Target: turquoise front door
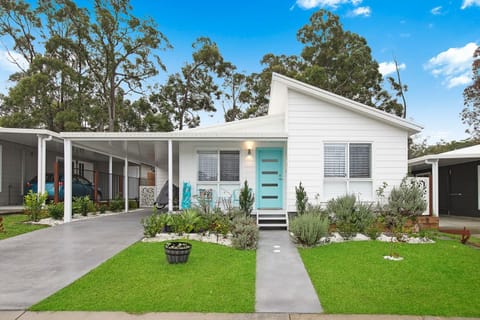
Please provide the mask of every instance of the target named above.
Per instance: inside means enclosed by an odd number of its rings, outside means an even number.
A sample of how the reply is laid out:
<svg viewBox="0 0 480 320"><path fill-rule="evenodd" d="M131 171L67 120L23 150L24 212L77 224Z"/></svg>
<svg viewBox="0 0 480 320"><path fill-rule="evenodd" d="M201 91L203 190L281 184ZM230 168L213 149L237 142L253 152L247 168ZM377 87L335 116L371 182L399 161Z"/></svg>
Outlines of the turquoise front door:
<svg viewBox="0 0 480 320"><path fill-rule="evenodd" d="M283 148L257 148L256 153L257 183L257 190L256 203L258 209L283 209Z"/></svg>

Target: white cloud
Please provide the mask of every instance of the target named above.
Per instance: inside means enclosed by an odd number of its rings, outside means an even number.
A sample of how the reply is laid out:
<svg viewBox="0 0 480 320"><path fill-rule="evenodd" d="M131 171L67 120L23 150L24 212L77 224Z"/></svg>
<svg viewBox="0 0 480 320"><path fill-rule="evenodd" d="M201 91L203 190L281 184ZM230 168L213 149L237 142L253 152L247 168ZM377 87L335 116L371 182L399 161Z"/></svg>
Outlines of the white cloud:
<svg viewBox="0 0 480 320"><path fill-rule="evenodd" d="M340 5L345 4L351 3L355 6L359 5L362 1L363 0L296 0L296 3L300 8L305 9L310 9L318 7L329 7L335 9Z"/></svg>
<svg viewBox="0 0 480 320"><path fill-rule="evenodd" d="M465 9L471 6L480 6L480 0L464 0L462 4L461 9Z"/></svg>
<svg viewBox="0 0 480 320"><path fill-rule="evenodd" d="M355 16L362 16L369 17L371 15L371 11L370 7L366 6L368 7L360 7L356 8L352 11L352 15Z"/></svg>
<svg viewBox="0 0 480 320"><path fill-rule="evenodd" d="M383 62L379 63L379 72L384 76L388 75L392 73L396 72L395 63L392 61L388 62ZM406 69L406 64L404 63L398 64L398 70L402 70Z"/></svg>
<svg viewBox="0 0 480 320"><path fill-rule="evenodd" d="M439 15L443 12L441 12L442 8L442 6L438 6L433 8L432 8L430 12L431 12L431 14L435 15Z"/></svg>
<svg viewBox="0 0 480 320"><path fill-rule="evenodd" d="M424 66L425 69L430 71L435 77L443 77L444 79L443 84L450 88L467 84L471 78L471 66L473 59L473 54L478 46L476 43L471 42L460 48L449 48L448 50L444 51L433 57Z"/></svg>

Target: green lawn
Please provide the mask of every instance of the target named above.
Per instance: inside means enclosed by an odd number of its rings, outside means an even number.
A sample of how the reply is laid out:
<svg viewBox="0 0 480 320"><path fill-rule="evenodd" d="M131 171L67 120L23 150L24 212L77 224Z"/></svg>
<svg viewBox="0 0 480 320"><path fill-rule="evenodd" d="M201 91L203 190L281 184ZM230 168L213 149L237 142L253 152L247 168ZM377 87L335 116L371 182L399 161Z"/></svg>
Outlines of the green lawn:
<svg viewBox="0 0 480 320"><path fill-rule="evenodd" d="M218 245L191 241L193 247L187 264L169 265L166 261L162 243L137 243L121 252L75 282L32 307L31 310L40 311L74 310L85 311L124 311L133 313L156 312L253 312L255 303L255 251L242 251Z"/></svg>
<svg viewBox="0 0 480 320"><path fill-rule="evenodd" d="M375 241L341 243L308 249L299 249L301 255L326 313L355 314L391 314L480 317L480 250L465 246L456 241L439 241L435 244L425 244L419 245L399 244L396 251L405 258L401 262L384 260L383 256L389 253L389 244Z"/></svg>
<svg viewBox="0 0 480 320"><path fill-rule="evenodd" d="M5 232L0 232L0 240L16 236L20 234L26 233L47 227L46 225L40 225L26 224L22 222L28 221L28 217L23 214L13 214L11 215L2 215L3 219L4 228Z"/></svg>

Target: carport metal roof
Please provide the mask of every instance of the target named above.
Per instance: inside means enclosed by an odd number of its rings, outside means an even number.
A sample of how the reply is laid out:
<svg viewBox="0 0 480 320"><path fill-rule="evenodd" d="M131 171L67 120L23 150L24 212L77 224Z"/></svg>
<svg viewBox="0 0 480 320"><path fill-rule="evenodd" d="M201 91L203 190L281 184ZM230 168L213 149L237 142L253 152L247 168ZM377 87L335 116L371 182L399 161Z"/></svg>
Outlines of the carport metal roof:
<svg viewBox="0 0 480 320"><path fill-rule="evenodd" d="M430 168L429 162L434 161L438 161L439 166L444 166L451 165L480 160L480 144L473 146L459 149L438 154L428 155L408 160L409 167L413 169L418 170Z"/></svg>

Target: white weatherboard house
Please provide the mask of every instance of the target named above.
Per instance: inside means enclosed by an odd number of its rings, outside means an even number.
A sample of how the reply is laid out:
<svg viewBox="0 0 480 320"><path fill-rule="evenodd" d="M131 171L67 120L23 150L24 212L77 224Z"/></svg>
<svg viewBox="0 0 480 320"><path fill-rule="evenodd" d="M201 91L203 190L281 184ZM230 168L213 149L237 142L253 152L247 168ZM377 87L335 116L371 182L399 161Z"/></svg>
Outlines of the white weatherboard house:
<svg viewBox="0 0 480 320"><path fill-rule="evenodd" d="M71 214L71 201L69 197L68 177L72 170L68 164L78 156L74 150L86 150L124 161L124 172L128 173L128 166L143 164L155 168L157 192L168 179L170 191L173 184L180 186L180 204L182 200L182 184L187 181L192 185L192 195L211 194L218 204L227 199L236 199L243 182L247 180L255 195L255 210L260 224L284 225L288 222L286 213L295 211L295 188L301 181L311 202L324 203L334 197L346 194L355 194L361 201L376 201L376 190L386 182L391 187L400 183L408 169L407 153L409 136L418 132L423 128L415 123L278 74L273 74L268 115L234 122L167 133L90 133L66 132L55 135L55 141L61 139L64 145L65 171L65 219L69 221ZM126 181L124 196L128 199L128 181ZM167 207L173 209L172 196ZM43 144L38 142L39 151Z"/></svg>

